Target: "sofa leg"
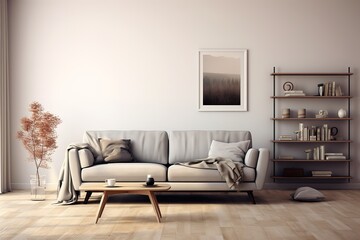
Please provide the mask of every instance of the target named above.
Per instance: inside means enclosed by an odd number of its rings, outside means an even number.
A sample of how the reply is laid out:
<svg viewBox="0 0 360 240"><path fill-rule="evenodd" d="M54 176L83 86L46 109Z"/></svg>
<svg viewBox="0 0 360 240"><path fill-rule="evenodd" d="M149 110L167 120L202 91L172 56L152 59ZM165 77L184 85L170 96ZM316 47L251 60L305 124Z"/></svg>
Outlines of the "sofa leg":
<svg viewBox="0 0 360 240"><path fill-rule="evenodd" d="M83 203L86 204L88 203L90 196L91 198L92 192L90 191L86 191L86 195Z"/></svg>
<svg viewBox="0 0 360 240"><path fill-rule="evenodd" d="M248 196L250 200L251 200L253 204L256 204L255 197L254 199L253 191L247 191Z"/></svg>

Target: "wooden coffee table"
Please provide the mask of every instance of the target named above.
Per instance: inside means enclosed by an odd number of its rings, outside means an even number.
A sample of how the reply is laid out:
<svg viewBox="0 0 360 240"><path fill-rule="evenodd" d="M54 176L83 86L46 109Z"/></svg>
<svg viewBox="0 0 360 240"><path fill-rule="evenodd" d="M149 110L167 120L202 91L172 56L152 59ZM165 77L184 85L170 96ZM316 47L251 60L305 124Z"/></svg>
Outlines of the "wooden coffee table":
<svg viewBox="0 0 360 240"><path fill-rule="evenodd" d="M155 194L155 192L167 191L171 188L169 184L156 184L155 186L149 187L144 186L140 183L116 183L116 185L112 187L105 186L105 183L83 183L78 190L87 192L87 195L91 195L92 192L103 192L98 211L96 217L95 223L97 223L102 214L106 204L109 196L117 194L127 194L144 195L148 196L152 205L158 221L160 224L162 216Z"/></svg>

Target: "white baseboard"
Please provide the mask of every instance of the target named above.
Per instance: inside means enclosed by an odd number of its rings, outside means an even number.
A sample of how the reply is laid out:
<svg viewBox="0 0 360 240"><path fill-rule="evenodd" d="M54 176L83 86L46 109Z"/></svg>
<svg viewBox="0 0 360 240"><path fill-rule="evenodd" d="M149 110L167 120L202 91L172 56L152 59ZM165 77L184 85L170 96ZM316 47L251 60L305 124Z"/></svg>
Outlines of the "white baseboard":
<svg viewBox="0 0 360 240"><path fill-rule="evenodd" d="M11 186L13 190L30 190L30 183L12 183ZM57 183L46 183L46 190L51 191L56 191L57 189Z"/></svg>

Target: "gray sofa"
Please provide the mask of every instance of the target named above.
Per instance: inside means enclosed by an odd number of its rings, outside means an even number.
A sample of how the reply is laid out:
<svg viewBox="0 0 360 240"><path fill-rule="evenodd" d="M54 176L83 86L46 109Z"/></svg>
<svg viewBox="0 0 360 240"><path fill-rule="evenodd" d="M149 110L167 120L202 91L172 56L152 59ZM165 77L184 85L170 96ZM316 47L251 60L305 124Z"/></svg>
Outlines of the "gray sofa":
<svg viewBox="0 0 360 240"><path fill-rule="evenodd" d="M145 182L147 175L151 174L154 178L156 182L165 182L171 185L170 191L231 191L226 183L217 170L192 168L181 165L174 164L180 162L187 162L202 158L207 158L210 146L213 140L229 143L250 140L249 150L247 150L244 160L245 165L243 182L239 186L237 190L247 192L250 199L255 203L253 195L253 190L258 190L262 189L265 181L269 159L269 150L264 148L256 149L252 148L251 143L252 138L250 131L172 131L168 133L164 131L124 131L112 130L110 131L88 131L84 133L83 142L91 145L94 150L93 152L87 149L71 149L68 154L72 180L75 190L79 192L79 187L82 183L91 182L102 182L108 178L116 178L116 182ZM101 139L131 139L131 151L135 160L134 162L111 163L102 163L103 158L99 141ZM87 202L91 194L88 192L84 201Z"/></svg>

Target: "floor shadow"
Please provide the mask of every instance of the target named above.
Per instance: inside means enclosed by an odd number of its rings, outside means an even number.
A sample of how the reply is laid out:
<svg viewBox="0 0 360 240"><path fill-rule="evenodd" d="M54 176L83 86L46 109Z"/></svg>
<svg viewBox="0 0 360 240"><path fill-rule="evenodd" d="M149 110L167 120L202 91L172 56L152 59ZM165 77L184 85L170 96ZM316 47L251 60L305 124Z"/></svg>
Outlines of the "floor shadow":
<svg viewBox="0 0 360 240"><path fill-rule="evenodd" d="M233 204L237 203L246 204L253 204L251 200L248 198L247 193L236 193L232 194L224 193L167 193L157 194L157 199L159 203L168 204L190 203L193 204ZM150 199L146 196L138 195L132 195L120 194L118 195L114 195L109 197L108 202L117 203L115 202L132 204L141 203L148 203ZM89 204L94 203L99 203L100 199L100 195L98 195L93 197L89 199ZM264 202L262 199L255 196L256 204L260 204Z"/></svg>

